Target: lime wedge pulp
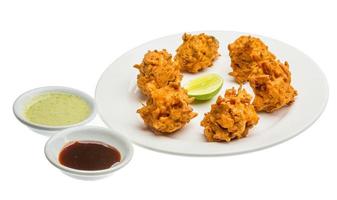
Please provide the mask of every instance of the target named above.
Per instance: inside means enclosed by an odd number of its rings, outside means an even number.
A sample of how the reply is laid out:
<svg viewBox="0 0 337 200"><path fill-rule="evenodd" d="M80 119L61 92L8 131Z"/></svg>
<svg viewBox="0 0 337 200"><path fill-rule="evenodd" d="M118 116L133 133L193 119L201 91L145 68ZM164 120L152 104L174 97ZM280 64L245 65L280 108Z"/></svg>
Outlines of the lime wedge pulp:
<svg viewBox="0 0 337 200"><path fill-rule="evenodd" d="M223 84L223 78L220 76L216 74L208 74L194 79L187 83L188 84L184 87L187 89L189 97L193 97L197 100L208 100L215 96L220 90Z"/></svg>

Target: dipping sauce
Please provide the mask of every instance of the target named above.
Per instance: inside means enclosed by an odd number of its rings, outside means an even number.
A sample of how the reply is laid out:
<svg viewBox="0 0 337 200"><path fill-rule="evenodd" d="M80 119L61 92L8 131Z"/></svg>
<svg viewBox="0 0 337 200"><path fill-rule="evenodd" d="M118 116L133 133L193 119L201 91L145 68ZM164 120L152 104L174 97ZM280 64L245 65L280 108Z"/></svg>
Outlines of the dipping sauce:
<svg viewBox="0 0 337 200"><path fill-rule="evenodd" d="M82 170L101 170L109 168L116 162L120 162L121 158L119 151L115 148L109 145L102 143L98 142L82 141L75 141L77 142L72 142L64 147L59 155L59 162L63 165L70 168Z"/></svg>
<svg viewBox="0 0 337 200"><path fill-rule="evenodd" d="M89 116L91 112L91 108L85 100L78 96L68 93L54 92L40 95L34 98L26 107L24 115L27 120L33 123L44 125L55 126L62 126L74 124L78 123L84 120Z"/></svg>

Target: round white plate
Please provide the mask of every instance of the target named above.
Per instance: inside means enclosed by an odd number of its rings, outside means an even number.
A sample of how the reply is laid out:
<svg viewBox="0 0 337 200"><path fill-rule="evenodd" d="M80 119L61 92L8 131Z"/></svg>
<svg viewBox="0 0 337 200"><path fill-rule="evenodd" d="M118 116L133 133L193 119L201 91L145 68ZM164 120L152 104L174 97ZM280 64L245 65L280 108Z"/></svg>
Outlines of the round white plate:
<svg viewBox="0 0 337 200"><path fill-rule="evenodd" d="M141 118L135 111L142 106L140 102L145 102L145 98L140 93L136 84L136 77L139 71L132 66L141 62L144 55L148 50L160 49L167 49L171 54L175 55L175 49L182 43L181 34L177 34L157 39L144 44L131 50L120 57L108 67L99 80L96 90L96 101L101 118L110 128L124 135L137 144L154 150L176 154L203 156L225 155L243 153L261 149L272 146L287 140L297 135L314 123L323 111L328 99L328 86L326 78L315 62L299 50L284 43L264 36L259 36L280 61L289 61L292 77L292 83L298 92L295 103L276 112L270 114L264 113L259 113L260 119L258 125L251 129L249 135L245 138L227 143L207 143L203 135L203 127L200 126L200 122L203 118L204 114L210 110L210 105L216 101L216 97L207 102L192 105L198 116L178 132L169 136L158 136L153 134L144 124ZM227 45L245 33L221 31L202 31L216 37L220 43L219 51L221 55L212 67L196 74L184 74L182 85L194 78L207 73L217 73L224 78L223 87L219 94L223 95L226 89L233 87L239 87L228 74L231 70L227 47ZM244 87L253 95L251 88L247 83Z"/></svg>

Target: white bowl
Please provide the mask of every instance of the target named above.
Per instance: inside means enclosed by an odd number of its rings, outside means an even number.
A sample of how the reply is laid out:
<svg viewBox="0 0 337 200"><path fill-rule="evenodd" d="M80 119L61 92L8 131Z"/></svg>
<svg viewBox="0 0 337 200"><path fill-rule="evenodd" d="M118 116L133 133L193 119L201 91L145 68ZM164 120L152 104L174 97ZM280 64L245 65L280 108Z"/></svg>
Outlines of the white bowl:
<svg viewBox="0 0 337 200"><path fill-rule="evenodd" d="M81 91L71 88L59 86L48 86L46 87L42 87L30 90L24 93L18 97L14 103L13 107L13 111L17 119L30 128L34 131L41 134L50 136L51 135L64 129L83 125L93 120L96 115L96 106L92 97ZM91 109L91 114L84 120L78 123L64 126L54 126L44 125L33 123L27 120L24 115L24 110L27 104L31 102L35 97L45 93L49 93L51 92L62 92L71 94L76 95L80 97L87 102Z"/></svg>
<svg viewBox="0 0 337 200"><path fill-rule="evenodd" d="M45 149L45 153L46 157L50 162L52 164L63 172L72 177L80 179L88 180L92 180L102 178L123 167L131 160L133 153L133 148L131 143L123 136L116 133L109 129L105 128L90 126L84 126L82 127L78 127L67 129L58 133L53 136L46 142ZM74 169L65 166L60 163L58 158L59 154L65 145L73 141L92 141L101 142L110 145L114 147L120 152L121 156L121 161L116 163L107 169L101 170L95 170L91 171Z"/></svg>

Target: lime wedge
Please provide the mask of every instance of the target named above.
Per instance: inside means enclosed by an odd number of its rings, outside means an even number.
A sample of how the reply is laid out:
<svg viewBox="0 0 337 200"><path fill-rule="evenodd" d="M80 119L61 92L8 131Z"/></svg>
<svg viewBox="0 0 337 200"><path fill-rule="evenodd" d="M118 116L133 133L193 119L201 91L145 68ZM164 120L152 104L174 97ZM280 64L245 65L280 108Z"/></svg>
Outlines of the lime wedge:
<svg viewBox="0 0 337 200"><path fill-rule="evenodd" d="M223 84L223 78L220 76L216 74L208 74L194 79L189 82L185 87L187 89L189 97L193 97L197 100L208 100L215 96L220 90Z"/></svg>

